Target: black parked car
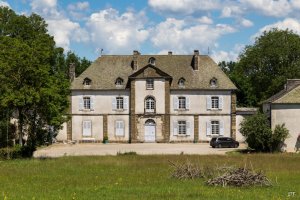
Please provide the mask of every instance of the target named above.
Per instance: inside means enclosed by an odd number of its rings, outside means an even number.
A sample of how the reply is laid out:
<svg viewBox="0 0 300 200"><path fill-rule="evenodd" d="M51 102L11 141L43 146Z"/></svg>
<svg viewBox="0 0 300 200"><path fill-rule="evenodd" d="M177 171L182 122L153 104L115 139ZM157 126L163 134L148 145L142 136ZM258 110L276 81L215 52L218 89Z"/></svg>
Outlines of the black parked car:
<svg viewBox="0 0 300 200"><path fill-rule="evenodd" d="M214 148L216 147L219 148L225 147L236 148L239 146L239 142L238 142L233 139L229 137L214 137L216 138L212 138L210 142L210 146Z"/></svg>

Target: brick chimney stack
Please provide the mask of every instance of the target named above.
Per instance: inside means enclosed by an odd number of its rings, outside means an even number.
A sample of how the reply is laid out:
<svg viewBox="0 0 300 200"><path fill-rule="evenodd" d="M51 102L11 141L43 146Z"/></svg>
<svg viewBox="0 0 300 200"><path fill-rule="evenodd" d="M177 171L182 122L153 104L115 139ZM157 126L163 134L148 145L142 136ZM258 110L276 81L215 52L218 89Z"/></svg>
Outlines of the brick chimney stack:
<svg viewBox="0 0 300 200"><path fill-rule="evenodd" d="M137 58L138 60L138 55L140 55L140 53L136 50L134 50L133 53L133 60L132 67L134 71L138 70L138 63Z"/></svg>
<svg viewBox="0 0 300 200"><path fill-rule="evenodd" d="M193 66L194 71L195 70L199 70L199 50L194 50Z"/></svg>
<svg viewBox="0 0 300 200"><path fill-rule="evenodd" d="M69 78L71 83L75 78L76 74L75 75L75 70L76 66L75 63L70 63L69 68Z"/></svg>

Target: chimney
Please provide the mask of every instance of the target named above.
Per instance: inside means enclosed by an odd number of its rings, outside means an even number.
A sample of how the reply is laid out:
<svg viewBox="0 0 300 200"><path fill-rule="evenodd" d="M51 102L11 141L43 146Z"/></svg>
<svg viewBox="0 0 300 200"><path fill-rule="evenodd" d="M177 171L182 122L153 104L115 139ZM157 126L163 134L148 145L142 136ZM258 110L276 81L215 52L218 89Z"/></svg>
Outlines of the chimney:
<svg viewBox="0 0 300 200"><path fill-rule="evenodd" d="M71 83L75 78L76 74L75 73L75 67L76 67L75 63L70 63L69 68L69 78Z"/></svg>
<svg viewBox="0 0 300 200"><path fill-rule="evenodd" d="M168 51L168 55L172 55L172 51Z"/></svg>
<svg viewBox="0 0 300 200"><path fill-rule="evenodd" d="M139 54L140 56L140 53L136 50L133 51L133 56L132 67L135 72L138 68L138 64L137 59Z"/></svg>
<svg viewBox="0 0 300 200"><path fill-rule="evenodd" d="M287 79L287 83L285 85L285 89L288 90L295 86L300 85L300 79Z"/></svg>
<svg viewBox="0 0 300 200"><path fill-rule="evenodd" d="M199 50L194 50L193 66L194 71L195 70L199 70Z"/></svg>

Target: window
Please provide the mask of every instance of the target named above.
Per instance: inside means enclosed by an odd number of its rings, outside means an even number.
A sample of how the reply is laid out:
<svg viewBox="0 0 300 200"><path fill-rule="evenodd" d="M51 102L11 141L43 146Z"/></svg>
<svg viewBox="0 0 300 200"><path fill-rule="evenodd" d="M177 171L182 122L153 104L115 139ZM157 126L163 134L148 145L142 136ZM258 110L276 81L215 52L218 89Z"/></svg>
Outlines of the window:
<svg viewBox="0 0 300 200"><path fill-rule="evenodd" d="M122 97L124 96L118 96L116 97L112 97L112 110L121 111L128 110L128 97L126 96Z"/></svg>
<svg viewBox="0 0 300 200"><path fill-rule="evenodd" d="M215 96L211 97L211 108L214 109L218 109L219 107L219 97Z"/></svg>
<svg viewBox="0 0 300 200"><path fill-rule="evenodd" d="M117 78L115 83L117 87L120 86L122 86L124 81L123 80L122 78Z"/></svg>
<svg viewBox="0 0 300 200"><path fill-rule="evenodd" d="M146 89L154 89L154 80L152 79L147 79L146 82Z"/></svg>
<svg viewBox="0 0 300 200"><path fill-rule="evenodd" d="M178 86L181 88L183 88L185 85L185 79L184 78L180 78L178 82Z"/></svg>
<svg viewBox="0 0 300 200"><path fill-rule="evenodd" d="M212 78L210 81L210 86L213 87L217 87L218 85L217 79L216 78Z"/></svg>
<svg viewBox="0 0 300 200"><path fill-rule="evenodd" d="M124 101L123 97L116 97L116 109L122 110L124 108L123 104L124 106Z"/></svg>
<svg viewBox="0 0 300 200"><path fill-rule="evenodd" d="M91 80L89 78L85 78L83 83L85 87L86 86L90 86L91 84Z"/></svg>
<svg viewBox="0 0 300 200"><path fill-rule="evenodd" d="M155 101L153 97L147 97L145 101L145 112L155 112Z"/></svg>
<svg viewBox="0 0 300 200"><path fill-rule="evenodd" d="M181 110L179 111L189 110L190 106L190 100L188 96L174 96L173 99L173 104L174 110Z"/></svg>
<svg viewBox="0 0 300 200"><path fill-rule="evenodd" d="M186 135L186 134L187 130L186 132L187 129L186 125L186 121L178 121L178 134L181 135Z"/></svg>
<svg viewBox="0 0 300 200"><path fill-rule="evenodd" d="M186 109L186 97L178 97L178 108L181 109Z"/></svg>
<svg viewBox="0 0 300 200"><path fill-rule="evenodd" d="M89 97L83 97L83 103L84 109L91 109L91 98Z"/></svg>
<svg viewBox="0 0 300 200"><path fill-rule="evenodd" d="M115 135L118 136L124 136L124 121L120 120L117 120L115 123Z"/></svg>
<svg viewBox="0 0 300 200"><path fill-rule="evenodd" d="M219 135L220 133L220 125L219 121L211 121L211 134L214 134Z"/></svg>
<svg viewBox="0 0 300 200"><path fill-rule="evenodd" d="M154 65L155 65L155 58L153 57L152 56L149 60L149 64Z"/></svg>

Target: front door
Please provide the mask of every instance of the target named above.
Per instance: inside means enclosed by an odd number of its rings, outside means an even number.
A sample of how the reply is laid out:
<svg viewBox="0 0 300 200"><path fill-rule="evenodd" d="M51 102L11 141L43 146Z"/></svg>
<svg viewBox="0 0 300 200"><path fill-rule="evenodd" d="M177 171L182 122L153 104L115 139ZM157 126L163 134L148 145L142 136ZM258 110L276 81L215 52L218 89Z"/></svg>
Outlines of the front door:
<svg viewBox="0 0 300 200"><path fill-rule="evenodd" d="M154 120L147 120L145 124L145 142L155 142L155 130L156 128Z"/></svg>

